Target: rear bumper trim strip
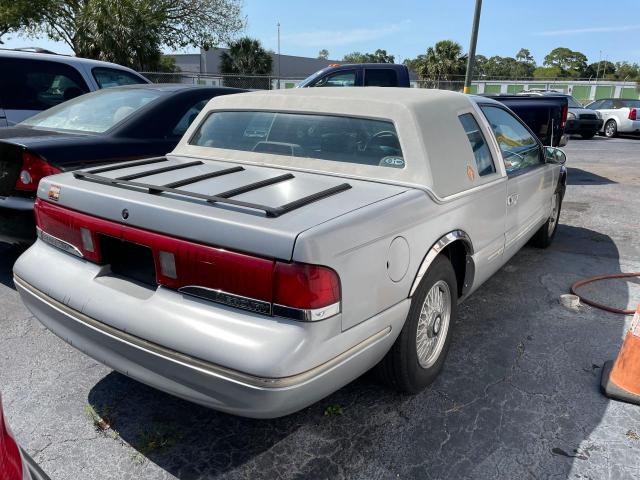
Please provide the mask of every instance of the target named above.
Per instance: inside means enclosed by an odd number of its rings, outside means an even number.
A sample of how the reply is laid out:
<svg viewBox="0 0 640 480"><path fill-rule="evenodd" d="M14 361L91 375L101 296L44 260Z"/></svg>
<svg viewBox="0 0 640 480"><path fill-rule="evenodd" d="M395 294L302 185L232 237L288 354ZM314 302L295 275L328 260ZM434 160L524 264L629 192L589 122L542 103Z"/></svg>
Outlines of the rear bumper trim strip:
<svg viewBox="0 0 640 480"><path fill-rule="evenodd" d="M198 359L151 342L112 327L69 307L50 297L15 274L14 281L20 291L31 295L70 318L101 333L162 358L228 381L259 389L279 389L296 387L311 381L351 358L388 335L391 331L391 326L386 327L328 361L302 373L286 377L261 377L241 372Z"/></svg>

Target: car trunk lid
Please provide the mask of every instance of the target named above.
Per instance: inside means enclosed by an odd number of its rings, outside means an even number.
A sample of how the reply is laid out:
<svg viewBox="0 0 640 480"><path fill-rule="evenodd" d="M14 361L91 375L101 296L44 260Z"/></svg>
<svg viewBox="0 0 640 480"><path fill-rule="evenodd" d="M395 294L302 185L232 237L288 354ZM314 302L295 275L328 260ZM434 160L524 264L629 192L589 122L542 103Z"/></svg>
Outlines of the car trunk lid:
<svg viewBox="0 0 640 480"><path fill-rule="evenodd" d="M38 196L44 200L101 218L147 230L201 243L270 258L291 260L295 239L301 232L354 210L404 192L407 188L373 182L340 178L327 175L209 160L203 161L180 157L167 157L87 170L46 178L41 181Z"/></svg>

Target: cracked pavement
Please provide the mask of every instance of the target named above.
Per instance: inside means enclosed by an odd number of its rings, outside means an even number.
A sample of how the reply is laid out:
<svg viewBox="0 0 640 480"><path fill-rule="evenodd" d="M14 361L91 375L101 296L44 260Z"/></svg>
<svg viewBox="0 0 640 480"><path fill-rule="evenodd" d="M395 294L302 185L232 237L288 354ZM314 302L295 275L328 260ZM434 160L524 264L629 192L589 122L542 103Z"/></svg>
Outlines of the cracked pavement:
<svg viewBox="0 0 640 480"><path fill-rule="evenodd" d="M444 370L430 389L411 397L389 391L368 374L311 407L276 421L243 419L205 409L149 388L113 371L72 348L42 327L23 307L12 285L11 267L19 251L0 245L0 381L6 416L19 442L54 480L73 479L343 478L498 479L640 479L640 407L609 400L598 392L602 362L615 358L623 335L631 319L582 306L577 313L561 308L557 299L575 280L597 274L640 270L640 138L596 139L586 141L573 138L567 147L569 182L555 243L547 251L526 247L460 307L452 345ZM640 302L640 281L611 281L582 290L594 299L630 309ZM327 406L340 406L343 414L323 415ZM105 420L97 428L90 411L91 407Z"/></svg>

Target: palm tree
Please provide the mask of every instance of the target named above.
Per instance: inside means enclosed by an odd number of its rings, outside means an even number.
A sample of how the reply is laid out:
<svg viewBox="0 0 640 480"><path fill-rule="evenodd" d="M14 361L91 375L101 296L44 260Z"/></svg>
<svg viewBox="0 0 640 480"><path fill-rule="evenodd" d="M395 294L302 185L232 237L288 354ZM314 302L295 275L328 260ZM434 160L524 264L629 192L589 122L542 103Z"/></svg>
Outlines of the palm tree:
<svg viewBox="0 0 640 480"><path fill-rule="evenodd" d="M263 48L259 40L254 39L247 37L243 37L235 41L230 43L228 52L223 52L220 57L221 59L220 69L222 74L229 74L234 76L225 78L225 85L230 86L249 88L269 88L269 78L243 79L240 76L256 76L261 75L265 76L271 74L273 59L270 53Z"/></svg>
<svg viewBox="0 0 640 480"><path fill-rule="evenodd" d="M466 56L462 52L462 46L456 42L451 40L443 40L438 42L432 47L428 48L423 60L417 68L417 73L422 77L439 83L440 80L449 81L453 80L458 75L463 75L465 70L465 62Z"/></svg>

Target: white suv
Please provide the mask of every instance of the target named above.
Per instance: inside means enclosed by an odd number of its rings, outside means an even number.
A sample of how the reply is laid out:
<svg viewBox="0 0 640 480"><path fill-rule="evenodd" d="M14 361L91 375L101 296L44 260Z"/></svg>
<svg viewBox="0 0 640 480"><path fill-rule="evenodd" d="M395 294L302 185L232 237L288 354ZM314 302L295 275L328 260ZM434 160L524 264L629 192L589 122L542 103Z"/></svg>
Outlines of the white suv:
<svg viewBox="0 0 640 480"><path fill-rule="evenodd" d="M0 50L0 94L0 127L13 125L41 111L82 94L103 88L120 85L150 83L147 79L130 69L116 64L63 55L13 50Z"/></svg>

